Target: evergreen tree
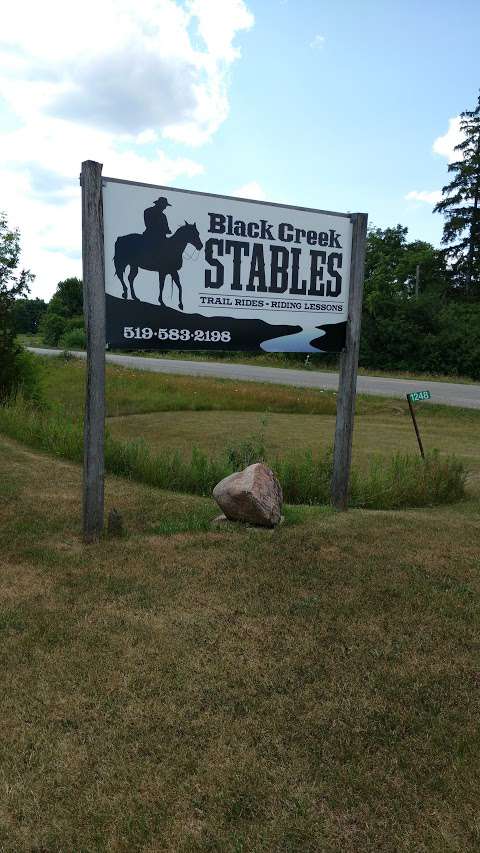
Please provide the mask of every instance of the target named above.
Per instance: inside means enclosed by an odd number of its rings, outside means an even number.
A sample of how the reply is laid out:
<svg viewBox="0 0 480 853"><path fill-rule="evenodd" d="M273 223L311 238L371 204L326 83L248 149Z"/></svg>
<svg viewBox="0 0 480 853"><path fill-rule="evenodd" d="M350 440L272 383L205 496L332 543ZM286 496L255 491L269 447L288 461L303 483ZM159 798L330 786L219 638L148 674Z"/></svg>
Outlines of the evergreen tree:
<svg viewBox="0 0 480 853"><path fill-rule="evenodd" d="M456 284L467 294L480 298L480 93L476 109L472 111L466 111L461 114L461 129L464 140L455 147L461 158L450 164L448 169L454 176L451 182L442 189L443 199L434 207L434 211L445 214L445 221L442 243L447 246L445 253L450 261Z"/></svg>

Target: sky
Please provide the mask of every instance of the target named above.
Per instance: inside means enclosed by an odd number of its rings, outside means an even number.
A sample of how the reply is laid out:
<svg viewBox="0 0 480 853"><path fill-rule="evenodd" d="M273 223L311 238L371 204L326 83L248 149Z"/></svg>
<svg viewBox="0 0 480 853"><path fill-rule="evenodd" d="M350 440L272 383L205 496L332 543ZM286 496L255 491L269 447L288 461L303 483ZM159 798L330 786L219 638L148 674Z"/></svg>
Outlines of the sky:
<svg viewBox="0 0 480 853"><path fill-rule="evenodd" d="M0 209L6 212L10 226L21 229L22 264L36 275L31 294L49 300L59 280L81 273L81 221L79 175L82 160L99 160L106 176L329 210L369 212L369 223L383 228L401 223L409 228L409 238L440 244L443 218L431 211L448 179L447 169L460 138L459 113L475 107L480 83L480 3L476 0L341 0L115 0L85 0L76 4L58 0L15 0L2 20L0 44Z"/></svg>

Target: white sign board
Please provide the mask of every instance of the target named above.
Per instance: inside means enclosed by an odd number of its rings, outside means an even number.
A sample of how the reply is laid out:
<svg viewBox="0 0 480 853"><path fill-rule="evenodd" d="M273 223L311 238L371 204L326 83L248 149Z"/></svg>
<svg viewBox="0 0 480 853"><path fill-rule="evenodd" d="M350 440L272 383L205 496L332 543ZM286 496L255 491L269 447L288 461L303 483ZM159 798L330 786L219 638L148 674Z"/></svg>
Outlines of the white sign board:
<svg viewBox="0 0 480 853"><path fill-rule="evenodd" d="M107 344L118 349L218 349L293 352L339 352L345 345L353 222L349 214L293 207L103 178L103 194Z"/></svg>

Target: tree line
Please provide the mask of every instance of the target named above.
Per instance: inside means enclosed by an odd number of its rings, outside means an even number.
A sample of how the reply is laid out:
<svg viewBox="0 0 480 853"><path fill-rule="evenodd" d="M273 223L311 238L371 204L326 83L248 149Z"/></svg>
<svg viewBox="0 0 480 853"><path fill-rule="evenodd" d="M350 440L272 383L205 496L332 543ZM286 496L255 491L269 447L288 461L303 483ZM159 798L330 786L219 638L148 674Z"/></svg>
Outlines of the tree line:
<svg viewBox="0 0 480 853"><path fill-rule="evenodd" d="M83 283L79 278L71 277L58 283L54 294L48 303L41 299L18 298L15 302L14 310L15 318L15 325L18 333L26 335L39 335L43 343L48 346L78 349L84 348L86 344L83 314Z"/></svg>

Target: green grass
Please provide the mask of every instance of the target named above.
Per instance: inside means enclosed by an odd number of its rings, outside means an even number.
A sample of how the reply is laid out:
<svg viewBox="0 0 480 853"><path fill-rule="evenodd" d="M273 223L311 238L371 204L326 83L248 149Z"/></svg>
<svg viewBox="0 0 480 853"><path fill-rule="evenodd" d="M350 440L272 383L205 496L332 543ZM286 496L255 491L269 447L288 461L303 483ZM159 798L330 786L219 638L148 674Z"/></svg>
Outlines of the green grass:
<svg viewBox="0 0 480 853"><path fill-rule="evenodd" d="M157 487L203 495L210 494L215 483L233 471L262 458L280 475L287 503L318 504L328 502L332 463L328 456L333 437L335 394L265 385L185 377L163 376L108 366L107 373L107 403L109 414L105 453L106 470ZM356 440L354 456L356 470L352 478L352 501L353 505L390 508L455 500L464 496L465 462L474 472L480 461L476 434L480 413L469 410L458 415L445 407L422 407L422 417L441 441L432 443L427 430L424 444L449 451L456 440L459 460L430 455L427 466L418 460L406 402L364 397L358 401ZM82 419L85 365L77 360L46 360L43 360L44 412L20 405L0 411L0 427L4 433L31 446L79 463L82 459ZM268 415L238 409L270 406ZM232 407L234 411L221 411L224 404Z"/></svg>
<svg viewBox="0 0 480 853"><path fill-rule="evenodd" d="M112 417L159 412L249 412L318 415L336 415L336 392L262 383L150 373L108 364L106 370L107 416ZM85 362L75 359L36 357L42 368L45 399L54 405L59 404L70 415L77 417L83 414L85 390ZM370 415L379 419L408 412L407 402L395 398L377 397L369 395L357 395L356 414L363 417ZM426 422L440 421L454 424L461 418L463 423L471 422L477 429L480 424L480 411L428 404L421 407L421 419Z"/></svg>
<svg viewBox="0 0 480 853"><path fill-rule="evenodd" d="M480 847L478 820L478 637L480 602L478 498L452 506L392 513L355 511L346 514L296 508L297 522L266 533L245 529L174 531L185 515L202 519L216 514L212 500L166 492L108 476L105 507L116 506L125 520L126 536L85 547L80 540L81 473L79 467L0 439L1 476L13 486L0 502L0 625L2 680L0 695L2 794L0 801L0 849L6 853L191 853L195 851L313 853L475 853Z"/></svg>
<svg viewBox="0 0 480 853"><path fill-rule="evenodd" d="M291 453L276 457L269 456L262 442L254 440L231 445L224 455L218 452L210 457L194 446L189 455L181 455L178 450L164 450L155 454L143 440L127 441L116 439L107 431L105 438L105 471L160 488L167 488L172 491L209 495L219 480L255 461L265 461L278 475L286 502L296 504L324 504L329 502L332 471L331 452L319 457L310 451ZM387 509L438 504L461 499L465 493L466 471L462 462L452 457L441 458L433 452L424 461L415 456L397 454L390 460L374 460L366 472L352 470L351 505ZM83 456L83 430L80 420L68 419L60 409L40 411L20 401L13 405L0 408L0 431L12 438L65 459L81 463Z"/></svg>
<svg viewBox="0 0 480 853"><path fill-rule="evenodd" d="M184 377L149 373L107 364L107 412L109 416L117 416L162 411L218 411L222 410L253 411L307 412L313 410L319 413L335 413L335 396L332 392L302 391L286 387L244 382L198 377ZM40 360L43 366L45 397L53 404L60 404L70 415L79 416L83 411L85 388L85 363L75 359L66 361L62 358L45 358ZM371 402L361 403L369 407Z"/></svg>
<svg viewBox="0 0 480 853"><path fill-rule="evenodd" d="M267 459L275 466L286 457L297 456L292 465L298 468L307 451L321 461L333 442L336 399L334 393L311 390L201 378L163 376L109 366L107 370L107 404L110 415L108 426L111 437L127 443L143 439L152 455L161 457L178 452L181 458L189 460L193 446L217 462L227 455L230 443L238 444L261 434ZM389 501L392 471L387 460L417 454L417 447L406 401L364 396L357 399L353 457L355 466L373 483L374 474L368 472L384 467L380 457L387 461L385 499ZM442 406L418 406L418 417L426 450L438 449L443 455L454 453L472 473L471 486L476 488L480 471L480 453L478 447L479 411ZM77 415L83 404L84 365L75 361L64 363L46 360L45 364L47 391L50 400L63 401L69 411ZM357 501L371 503L369 487L364 483ZM322 476L322 491L317 491L317 500L329 499ZM214 469L219 479L223 470L221 466ZM412 493L416 491L410 474ZM155 480L163 485L166 480Z"/></svg>

